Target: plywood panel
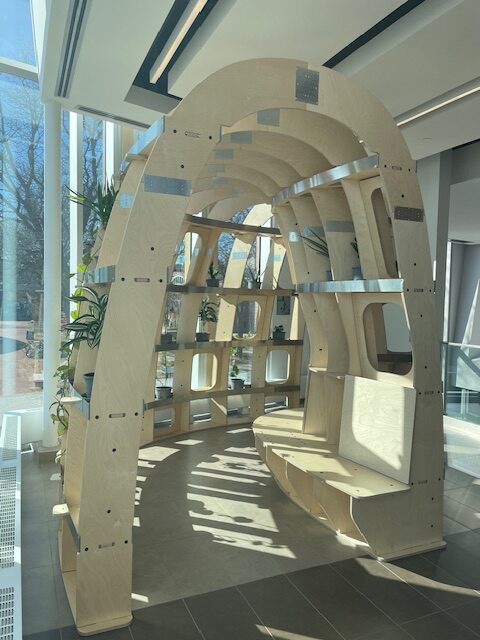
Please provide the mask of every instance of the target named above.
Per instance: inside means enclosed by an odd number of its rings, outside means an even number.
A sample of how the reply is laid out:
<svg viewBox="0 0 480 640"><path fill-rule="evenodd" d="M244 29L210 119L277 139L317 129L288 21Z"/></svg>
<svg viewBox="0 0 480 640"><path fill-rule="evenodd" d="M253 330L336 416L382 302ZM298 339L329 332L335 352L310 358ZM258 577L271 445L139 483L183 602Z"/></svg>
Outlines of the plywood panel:
<svg viewBox="0 0 480 640"><path fill-rule="evenodd" d="M346 375L339 446L339 455L404 483L409 483L416 396L416 390L358 377Z"/></svg>

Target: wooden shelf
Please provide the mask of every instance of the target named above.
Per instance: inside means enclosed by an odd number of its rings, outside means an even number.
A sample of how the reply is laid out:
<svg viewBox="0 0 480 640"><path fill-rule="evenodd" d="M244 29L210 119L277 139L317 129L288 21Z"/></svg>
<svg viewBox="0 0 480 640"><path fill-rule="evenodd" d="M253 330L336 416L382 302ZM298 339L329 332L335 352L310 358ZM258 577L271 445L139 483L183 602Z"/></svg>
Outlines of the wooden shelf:
<svg viewBox="0 0 480 640"><path fill-rule="evenodd" d="M70 383L69 388L70 392L70 396L61 397L61 401L66 404L68 404L72 407L79 410L88 420L90 416L90 404L86 397L81 394Z"/></svg>
<svg viewBox="0 0 480 640"><path fill-rule="evenodd" d="M210 350L233 347L266 346L303 346L303 340L263 340L247 339L243 340L239 339L228 341L189 342L179 343L175 342L168 344L158 344L154 347L156 352L160 352L182 350Z"/></svg>
<svg viewBox="0 0 480 640"><path fill-rule="evenodd" d="M252 233L257 235L268 236L281 237L280 229L273 227L267 227L243 224L224 221L186 214L184 219L194 226L221 229L225 231L229 231L233 234L238 235L244 233Z"/></svg>
<svg viewBox="0 0 480 640"><path fill-rule="evenodd" d="M400 293L404 291L404 279L375 279L373 280L355 280L333 281L319 281L308 283L298 283L295 288L296 293L386 293Z"/></svg>
<svg viewBox="0 0 480 640"><path fill-rule="evenodd" d="M252 395L256 394L277 395L280 393L288 393L300 391L300 385L289 385L283 384L281 385L275 385L260 387L245 387L241 389L229 389L214 391L209 390L194 392L181 396L144 403L144 410L158 409L197 400L212 398L225 397L239 395Z"/></svg>
<svg viewBox="0 0 480 640"><path fill-rule="evenodd" d="M227 295L270 296L268 295L290 296L295 295L295 291L292 289L263 289L235 288L211 287L185 284L187 285L183 285L167 284L167 291L173 293L181 293L185 294L194 293L206 293L217 294L218 296Z"/></svg>
<svg viewBox="0 0 480 640"><path fill-rule="evenodd" d="M342 380L345 379L345 373L328 371L327 369L318 367L314 367L310 366L309 371L313 373L320 373L327 376Z"/></svg>
<svg viewBox="0 0 480 640"><path fill-rule="evenodd" d="M373 154L345 164L337 166L320 173L315 174L310 177L301 180L294 183L290 186L279 191L272 199L272 206L276 206L284 203L293 198L301 196L307 193L313 189L317 189L323 187L327 187L343 179L348 179L361 180L378 175L379 159L378 154Z"/></svg>

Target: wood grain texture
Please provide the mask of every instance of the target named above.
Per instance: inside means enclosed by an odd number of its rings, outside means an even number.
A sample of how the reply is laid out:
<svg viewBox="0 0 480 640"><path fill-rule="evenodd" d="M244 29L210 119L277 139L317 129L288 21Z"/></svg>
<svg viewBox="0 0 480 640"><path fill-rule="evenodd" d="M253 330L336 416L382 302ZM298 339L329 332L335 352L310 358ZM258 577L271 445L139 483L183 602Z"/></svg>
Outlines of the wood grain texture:
<svg viewBox="0 0 480 640"><path fill-rule="evenodd" d="M188 226L184 214L203 212L209 218L225 221L235 212L254 205L245 223L261 225L272 215L271 201L277 190L301 178L365 157L371 148L379 155L379 168L372 174L346 177L276 207L273 212L282 236L272 243L272 265L267 265L263 295L231 292L241 285L246 257L230 260L224 282L231 290L221 298L218 326L211 328L215 339L230 341L236 305L243 299L258 299L261 309L257 328L258 338L267 339L276 295L268 289L282 277L281 264L286 256L293 283L326 281L329 264L336 279L349 280L359 263L368 278L397 276L403 280L403 292L394 294L302 293L298 298L290 336L302 336L304 319L310 340L310 372L305 413L294 409L299 400L298 392L278 392L264 387L268 347L260 344L253 349L252 380L262 391L248 394L258 449L282 488L314 517L366 544L367 550L378 557L409 554L414 549L435 548L442 544L442 414L438 341L435 331L434 293L425 221L413 222L395 216L396 207L423 208L413 162L398 127L380 102L355 82L328 69L318 68L320 90L317 105L295 99L296 68L309 66L297 60L261 59L234 64L217 72L194 89L165 120L165 131L143 151L149 157L133 159L121 186L121 195L133 195L115 206L97 264L115 266L115 281L107 287L110 295L99 353L79 352L75 385L82 391L80 375L90 367L96 369L88 421L74 404L65 465L65 499L82 544L77 555L63 521L60 551L66 587L77 626L82 633L116 628L130 619L131 564L131 529L134 513L138 447L153 435L153 417L144 417L144 403L153 397L156 351L176 249L189 230L202 235L200 251L189 262L188 280L201 287L220 232ZM390 386L402 397L416 394L414 423L397 420L394 428L412 439L408 483L401 483L375 469L371 457L364 467L338 454L338 442L356 422L346 408L356 406L343 392L343 378L350 375L365 378L378 389ZM194 349L176 352L172 432L219 426L240 418L228 418L228 347L215 352L217 362L208 423L192 423L191 371ZM385 333L377 306L393 301L403 306L411 336L413 366L407 376L379 370L378 353L385 353ZM193 340L202 293L184 294L178 340ZM325 232L330 260L308 251L300 236L310 227ZM265 394L286 395L289 409L263 416ZM289 384L300 379L300 348L291 348ZM237 234L233 245L238 254L248 252L256 237ZM377 392L367 383L362 400L374 418ZM278 108L276 124L259 124L258 111ZM182 186L180 194L151 189L154 182ZM356 236L359 249L358 257L350 245ZM381 407L388 404L388 394L382 390Z"/></svg>

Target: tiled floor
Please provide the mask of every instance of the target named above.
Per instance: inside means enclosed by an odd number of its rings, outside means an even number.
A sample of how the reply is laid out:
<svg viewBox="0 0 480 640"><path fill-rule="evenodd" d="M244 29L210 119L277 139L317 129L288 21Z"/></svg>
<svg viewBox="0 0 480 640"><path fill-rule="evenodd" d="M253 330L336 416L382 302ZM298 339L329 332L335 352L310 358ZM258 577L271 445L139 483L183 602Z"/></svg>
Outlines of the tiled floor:
<svg viewBox="0 0 480 640"><path fill-rule="evenodd" d="M240 428L200 432L161 443L140 452L136 532L134 550L134 620L130 628L97 636L105 640L144 639L148 638L222 640L272 637L279 640L368 639L468 640L480 637L480 522L480 481L448 468L446 478L446 529L448 545L446 551L434 552L388 564L357 557L362 551L342 542L303 513L280 492L255 453L251 431ZM37 466L30 455L23 456L23 529L24 637L37 640L77 638L59 574L54 524L48 513L58 494L58 482L49 479L59 470L53 465Z"/></svg>

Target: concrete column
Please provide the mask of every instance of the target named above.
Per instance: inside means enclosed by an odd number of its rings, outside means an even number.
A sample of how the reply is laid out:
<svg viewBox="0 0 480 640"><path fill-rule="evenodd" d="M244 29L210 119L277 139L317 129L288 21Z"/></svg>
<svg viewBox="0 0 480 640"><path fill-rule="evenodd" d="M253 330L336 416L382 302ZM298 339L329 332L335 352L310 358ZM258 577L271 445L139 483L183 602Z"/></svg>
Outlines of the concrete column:
<svg viewBox="0 0 480 640"><path fill-rule="evenodd" d="M445 296L448 232L450 201L450 192L452 168L452 151L448 150L420 160L417 164L417 172L424 203L435 282L437 319L438 334L441 341L447 338L447 327L445 321Z"/></svg>
<svg viewBox="0 0 480 640"><path fill-rule="evenodd" d="M54 398L57 383L53 376L60 361L59 349L60 345L61 291L61 249L62 245L61 206L61 108L58 102L45 102L45 123L44 156L45 160L44 179L44 351L43 430L43 446L47 448L58 446L57 427L51 420L49 407Z"/></svg>
<svg viewBox="0 0 480 640"><path fill-rule="evenodd" d="M69 185L71 189L77 192L83 192L82 150L83 144L83 116L74 112L70 113L69 154L69 162L70 166L69 179ZM70 215L70 273L76 273L83 254L83 207L71 201L69 209ZM77 278L73 277L70 280L70 295L75 291L77 283ZM70 311L76 308L76 304L71 302Z"/></svg>

